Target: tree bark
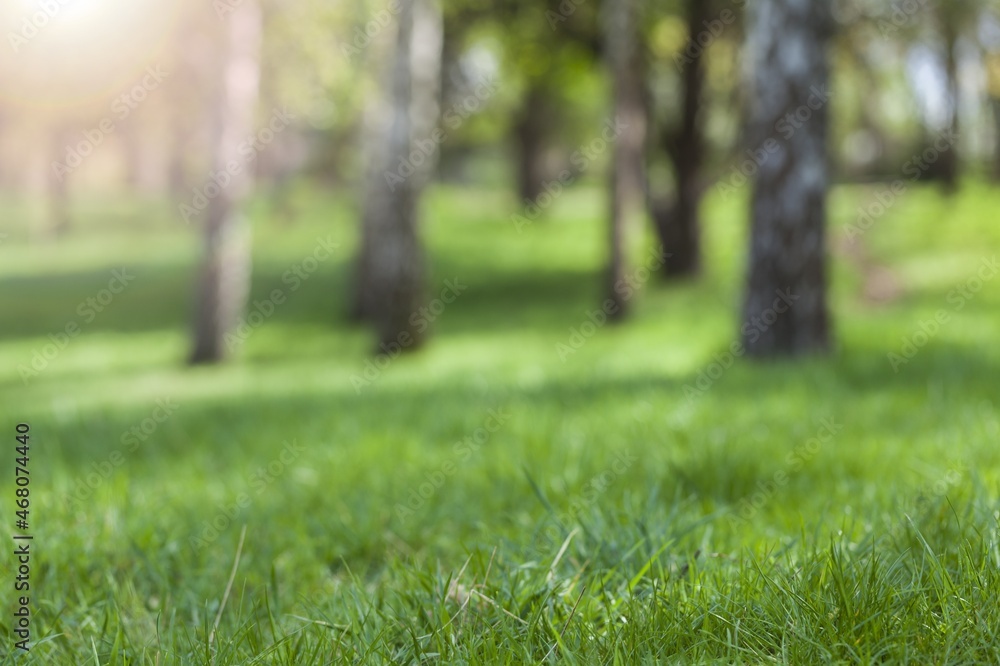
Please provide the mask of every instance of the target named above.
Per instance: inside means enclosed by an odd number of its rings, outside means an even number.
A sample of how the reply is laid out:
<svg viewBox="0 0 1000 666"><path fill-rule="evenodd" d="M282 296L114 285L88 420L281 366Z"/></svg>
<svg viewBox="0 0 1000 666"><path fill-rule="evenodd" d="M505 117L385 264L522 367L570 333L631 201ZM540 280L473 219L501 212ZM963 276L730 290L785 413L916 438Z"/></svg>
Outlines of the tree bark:
<svg viewBox="0 0 1000 666"><path fill-rule="evenodd" d="M944 10L941 16L943 23L943 37L945 52L945 69L948 93L950 129L953 136L957 136L960 128L960 93L958 77L958 66L956 48L958 33L956 24L957 18L954 11ZM951 194L957 191L959 170L958 145L952 145L949 150L945 151L941 154L940 175L946 193Z"/></svg>
<svg viewBox="0 0 1000 666"><path fill-rule="evenodd" d="M418 206L421 193L433 170L437 155L437 144L432 137L438 126L442 34L440 10L432 0L403 0L399 14L387 99L379 99L370 106L373 121L368 128L370 161L353 316L370 321L376 326L380 349L410 349L420 346L424 331L410 320L421 305L424 294L425 258L418 232Z"/></svg>
<svg viewBox="0 0 1000 666"><path fill-rule="evenodd" d="M994 182L1000 182L1000 50L984 49L983 57L986 73L986 91L994 125L993 143L994 149L993 155L992 178Z"/></svg>
<svg viewBox="0 0 1000 666"><path fill-rule="evenodd" d="M1000 97L991 97L990 102L992 109L994 124L994 153L993 157L994 161L993 178L995 182L1000 182Z"/></svg>
<svg viewBox="0 0 1000 666"><path fill-rule="evenodd" d="M548 107L545 83L541 81L534 81L529 86L523 98L522 105L513 129L515 147L517 152L517 170L516 179L520 201L534 202L543 191L543 186L546 176L544 160L546 139L549 129L547 119Z"/></svg>
<svg viewBox="0 0 1000 666"><path fill-rule="evenodd" d="M235 327L244 308L249 288L250 270L249 230L239 208L251 189L253 182L251 166L244 164L237 174L231 174L228 185L218 187L219 194L209 198L204 219L204 257L197 289L195 314L190 362L194 364L219 362L227 356L226 337ZM262 16L257 0L243 0L226 19L221 83L214 121L213 174L228 173L227 162L243 162L238 150L240 143L254 131L254 119L259 93Z"/></svg>
<svg viewBox="0 0 1000 666"><path fill-rule="evenodd" d="M779 146L760 166L753 193L749 279L741 333L748 355L760 357L787 356L826 352L831 346L826 291L827 275L825 241L826 203L829 175L827 148L828 104L824 98L829 80L828 45L833 26L828 0L759 0L753 20L747 51L752 73L750 138L755 146L771 139ZM803 109L809 110L809 118L790 134L776 132L779 121Z"/></svg>
<svg viewBox="0 0 1000 666"><path fill-rule="evenodd" d="M687 0L688 41L683 52L699 54L682 61L681 76L683 94L681 119L675 130L664 134L664 148L673 165L676 192L674 200L669 204L657 204L653 210L654 223L665 252L669 255L663 273L666 278L688 277L697 275L701 269L700 217L699 213L703 192L701 173L706 145L702 129L702 97L705 79L705 68L702 60L703 50L697 40L711 16L712 4L706 0Z"/></svg>
<svg viewBox="0 0 1000 666"><path fill-rule="evenodd" d="M620 320L627 316L629 300L633 290L626 280L626 264L627 232L634 217L641 215L645 207L644 145L647 131L647 113L644 95L642 56L638 46L638 3L634 0L605 0L607 23L606 37L608 64L613 83L613 101L615 120L620 129L618 136L613 140L613 154L610 178L609 245L610 255L606 278L606 300L611 301L609 320Z"/></svg>

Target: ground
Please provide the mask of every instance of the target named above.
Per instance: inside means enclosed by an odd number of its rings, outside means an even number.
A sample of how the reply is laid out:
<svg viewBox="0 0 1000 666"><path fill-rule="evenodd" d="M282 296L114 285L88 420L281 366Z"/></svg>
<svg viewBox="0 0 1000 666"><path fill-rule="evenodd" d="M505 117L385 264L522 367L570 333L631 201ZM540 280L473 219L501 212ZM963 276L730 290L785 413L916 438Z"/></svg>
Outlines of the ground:
<svg viewBox="0 0 1000 666"><path fill-rule="evenodd" d="M848 230L879 187L839 186L833 194L830 227L836 350L831 357L765 365L734 355L745 246L745 199L711 196L705 208L707 271L702 280L667 286L638 268L656 256L644 238L635 242L633 277L643 283L631 322L599 326L604 205L597 189L580 188L563 195L545 216L518 231L510 218L515 206L504 192L439 187L426 198L426 232L433 270L425 319L434 332L426 348L388 361L371 356L372 333L344 324L355 230L344 196L303 185L295 192L296 219L273 219L266 200L254 205L253 313L226 367L184 368L198 240L196 231L150 202L81 201L76 231L54 241L29 243L24 222L35 209L6 200L4 219L16 221L0 246L0 421L9 441L0 494L6 531L14 535L15 424L30 424L31 652L13 649L13 540L3 550L3 664L606 663L995 663L1000 657L998 510L1000 281L987 273L1000 239L996 218L1000 192L971 181L954 201L915 186L865 229ZM871 283L891 275L890 291Z"/></svg>

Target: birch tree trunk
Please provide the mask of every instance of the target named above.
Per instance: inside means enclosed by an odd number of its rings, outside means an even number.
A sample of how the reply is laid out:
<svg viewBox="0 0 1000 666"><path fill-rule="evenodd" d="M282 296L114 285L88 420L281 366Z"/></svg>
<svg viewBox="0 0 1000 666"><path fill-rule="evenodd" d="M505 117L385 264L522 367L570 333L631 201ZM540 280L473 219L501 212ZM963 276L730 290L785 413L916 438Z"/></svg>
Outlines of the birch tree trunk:
<svg viewBox="0 0 1000 666"><path fill-rule="evenodd" d="M252 168L239 153L238 146L255 130L255 115L259 93L262 16L257 0L243 0L222 20L226 20L221 82L214 120L213 174L229 174L228 184L218 186L218 195L209 196L204 216L204 257L197 288L191 363L212 363L222 361L227 354L225 338L235 327L244 308L249 288L250 268L249 229L239 209L253 185ZM242 167L234 174L226 167L232 161ZM216 191L206 182L206 195Z"/></svg>
<svg viewBox="0 0 1000 666"><path fill-rule="evenodd" d="M616 123L621 129L612 146L613 153L610 180L609 243L610 255L606 278L606 299L612 301L610 320L620 320L627 315L628 303L632 290L626 282L626 269L627 230L632 226L632 219L641 215L645 209L644 145L647 129L647 115L644 94L643 68L638 36L638 4L636 0L605 0L607 59L613 83L613 104Z"/></svg>
<svg viewBox="0 0 1000 666"><path fill-rule="evenodd" d="M829 68L827 49L832 29L829 0L759 0L752 17L747 53L751 73L750 132L751 145L777 145L759 168L752 198L752 223L748 286L744 310L743 341L750 356L768 357L827 352L830 344L825 238L826 200L829 178L827 157L828 97ZM796 124L788 123L788 113L799 119Z"/></svg>
<svg viewBox="0 0 1000 666"><path fill-rule="evenodd" d="M402 0L396 29L385 90L369 103L370 121L367 129L368 179L353 313L356 318L371 321L376 327L380 347L407 349L420 346L424 331L409 321L421 306L424 294L425 258L418 231L419 202L422 191L434 170L440 143L438 137L440 69L442 42L442 21L439 7L431 0Z"/></svg>

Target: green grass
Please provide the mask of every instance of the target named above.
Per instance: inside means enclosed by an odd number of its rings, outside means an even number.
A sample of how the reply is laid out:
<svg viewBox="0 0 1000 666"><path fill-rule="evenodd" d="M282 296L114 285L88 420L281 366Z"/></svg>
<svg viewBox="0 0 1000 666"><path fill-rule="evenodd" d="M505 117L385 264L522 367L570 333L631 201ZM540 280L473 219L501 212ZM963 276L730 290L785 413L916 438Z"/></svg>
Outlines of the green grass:
<svg viewBox="0 0 1000 666"><path fill-rule="evenodd" d="M86 202L79 230L54 242L29 241L29 212L15 214L0 249L0 423L8 443L0 494L5 532L14 532L14 425L31 424L32 650L27 656L12 648L13 540L3 548L3 663L65 664L614 663L996 663L1000 656L1000 550L998 536L1000 279L992 279L957 312L947 298L1000 243L999 192L970 182L958 200L944 201L934 189L913 189L863 236L870 257L894 273L905 289L894 302L876 305L861 297L864 277L855 262L837 255L832 273L837 349L830 358L767 365L739 358L720 375L712 365L735 338L745 244L745 202L710 199L705 210L708 273L698 282L666 285L651 279L627 325L601 328L565 360L556 352L599 301L604 209L599 192L581 188L560 198L548 218L518 234L508 219L516 204L498 192L438 189L426 201L426 235L432 262L431 294L452 278L469 288L435 320L431 345L396 360L359 392L352 381L370 361L371 334L342 323L356 236L346 195L303 193L293 226L271 221L266 204L254 208L254 300L283 288L288 300L251 335L229 366L193 369L183 367L198 236L152 204L102 216L100 201ZM106 286L113 268L133 271L135 281L26 384L18 370L76 315L77 305ZM846 186L833 193L830 234L836 246L872 190ZM897 374L886 359L942 308L951 318ZM282 276L328 235L342 246L293 292ZM126 435L153 415L159 399L177 406L142 442ZM94 468L112 471L79 501L67 497ZM246 537L216 635L210 639L245 525ZM702 374L717 376L700 396L688 397ZM818 439L825 418L836 423L835 435ZM302 450L280 457L286 441Z"/></svg>

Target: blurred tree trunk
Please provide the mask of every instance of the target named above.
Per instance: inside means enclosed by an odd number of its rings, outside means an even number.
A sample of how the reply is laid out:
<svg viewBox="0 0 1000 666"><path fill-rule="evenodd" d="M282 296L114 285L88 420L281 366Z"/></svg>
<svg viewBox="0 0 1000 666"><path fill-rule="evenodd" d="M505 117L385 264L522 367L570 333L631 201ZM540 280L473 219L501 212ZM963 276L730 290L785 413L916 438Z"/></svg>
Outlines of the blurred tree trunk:
<svg viewBox="0 0 1000 666"><path fill-rule="evenodd" d="M945 55L945 69L950 117L950 131L957 137L960 127L960 91L958 77L958 66L956 48L958 37L958 18L955 11L944 8L939 15L942 22ZM958 184L959 168L958 145L954 144L940 155L940 177L947 193L951 194L957 190Z"/></svg>
<svg viewBox="0 0 1000 666"><path fill-rule="evenodd" d="M460 9L444 8L445 12L442 21L442 45L439 105L441 109L451 108L455 103L460 103L469 92L473 85L462 64L462 38L466 25L478 19L474 14L470 15ZM442 180L463 179L463 159L468 150L445 140L439 147L438 168Z"/></svg>
<svg viewBox="0 0 1000 666"><path fill-rule="evenodd" d="M49 168L47 172L49 220L49 236L60 236L68 233L71 227L71 219L69 210L68 173L56 173L55 169ZM52 133L51 141L52 163L62 163L65 159L66 147L70 142L71 133L68 127L61 126Z"/></svg>
<svg viewBox="0 0 1000 666"><path fill-rule="evenodd" d="M171 145L169 149L168 182L169 191L174 198L181 200L188 191L187 185L188 181L187 154L190 149L189 133L182 103L175 101L170 112L170 119Z"/></svg>
<svg viewBox="0 0 1000 666"><path fill-rule="evenodd" d="M12 181L12 175L7 155L8 151L5 140L6 136L4 131L7 125L7 118L5 114L4 109L0 108L0 192L7 192L15 189L15 185Z"/></svg>
<svg viewBox="0 0 1000 666"><path fill-rule="evenodd" d="M1000 182L1000 97L991 97L990 101L994 120L994 153L993 157L994 161L993 176L994 181Z"/></svg>
<svg viewBox="0 0 1000 666"><path fill-rule="evenodd" d="M675 199L668 204L658 203L653 209L654 224L665 252L669 254L664 270L664 277L686 277L698 274L701 268L700 225L699 213L703 192L701 173L705 155L706 142L702 129L702 113L701 109L705 78L702 46L696 41L712 17L712 3L708 0L687 0L688 41L683 52L698 54L684 60L681 70L682 92L682 115L678 126L672 131L665 132L663 137L665 152L672 162L675 180Z"/></svg>
<svg viewBox="0 0 1000 666"><path fill-rule="evenodd" d="M230 174L229 184L219 186L217 196L209 197L204 218L205 254L197 287L191 363L211 363L223 360L226 355L225 336L235 328L244 307L249 287L250 269L249 231L239 208L252 186L252 170L245 163L238 173ZM223 45L222 79L215 111L212 168L214 174L228 173L226 163L233 161L242 163L238 151L239 144L253 133L259 90L262 13L256 0L244 0L224 19L226 35ZM202 190L214 192L216 188L209 187Z"/></svg>
<svg viewBox="0 0 1000 666"><path fill-rule="evenodd" d="M613 100L616 137L609 140L613 153L610 177L609 242L610 256L606 279L606 299L612 301L610 320L620 320L626 316L628 303L633 291L626 281L626 266L627 232L634 217L641 215L645 208L644 146L647 130L647 109L645 105L642 54L639 49L638 28L638 0L605 0L607 30L606 37L608 63L613 83Z"/></svg>
<svg viewBox="0 0 1000 666"><path fill-rule="evenodd" d="M213 58L211 45L216 41L210 33L206 33L206 26L192 17L181 20L175 29L172 48L177 55L171 79L167 84L166 96L171 100L168 116L169 145L167 183L171 196L179 202L190 198L192 194L194 164L200 163L203 142L197 140L206 118L205 108L216 103L211 92L217 85L212 79L211 73L205 72L204 62ZM214 128L209 124L209 132L215 132Z"/></svg>
<svg viewBox="0 0 1000 666"><path fill-rule="evenodd" d="M517 184L520 200L534 202L543 191L543 185L546 177L545 162L545 149L550 127L548 118L549 104L546 81L533 79L523 97L522 104L513 127L513 136L517 159Z"/></svg>
<svg viewBox="0 0 1000 666"><path fill-rule="evenodd" d="M411 315L420 308L424 294L425 258L418 232L418 206L421 193L434 168L439 142L433 138L438 128L442 30L440 8L431 0L402 0L386 91L369 104L368 149L369 160L368 187L362 223L362 234L353 312L355 318L371 321L375 325L381 348L397 343L404 349L420 346L423 331L410 322Z"/></svg>
<svg viewBox="0 0 1000 666"><path fill-rule="evenodd" d="M760 166L753 194L749 279L741 332L748 354L760 357L784 356L826 352L830 344L829 319L826 296L826 254L825 243L826 199L829 175L827 148L828 103L825 99L829 82L828 45L833 25L829 1L762 0L756 5L746 52L752 69L750 145L759 145L773 135L777 121L801 108L811 109L811 116L787 138L777 142L778 147Z"/></svg>
<svg viewBox="0 0 1000 666"><path fill-rule="evenodd" d="M994 147L992 176L994 181L1000 182L1000 50L985 49L983 57L986 73L986 90L994 124L994 132L993 141Z"/></svg>
<svg viewBox="0 0 1000 666"><path fill-rule="evenodd" d="M124 183L131 193L137 193L142 189L143 181L143 152L146 148L143 144L136 114L132 114L129 118L119 124L117 130L119 134L125 166Z"/></svg>

